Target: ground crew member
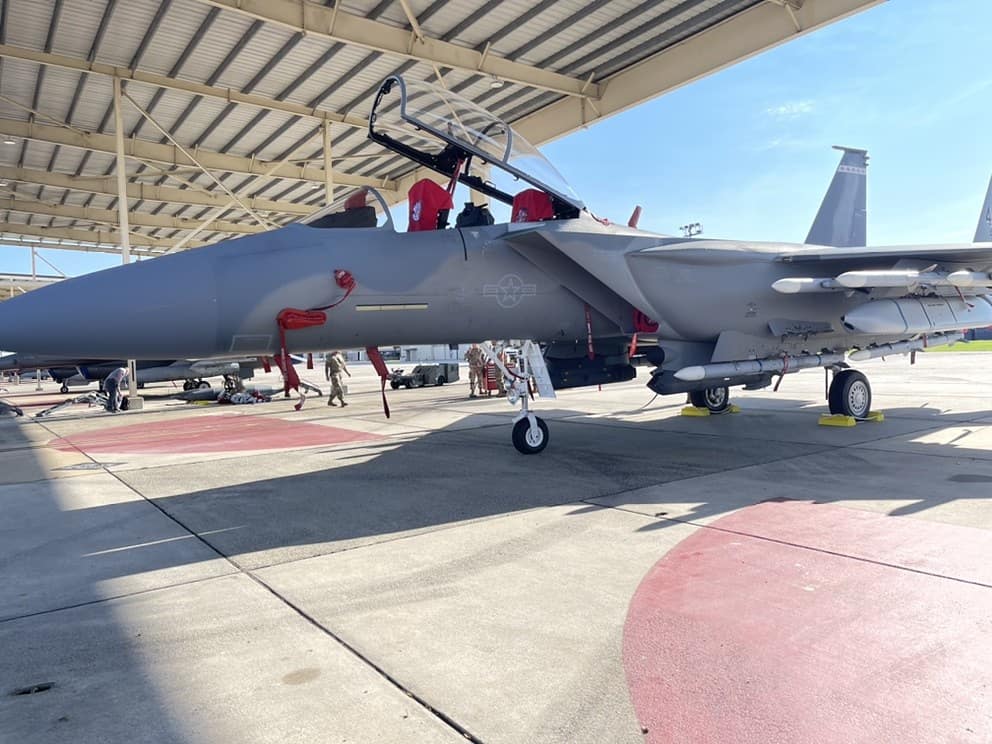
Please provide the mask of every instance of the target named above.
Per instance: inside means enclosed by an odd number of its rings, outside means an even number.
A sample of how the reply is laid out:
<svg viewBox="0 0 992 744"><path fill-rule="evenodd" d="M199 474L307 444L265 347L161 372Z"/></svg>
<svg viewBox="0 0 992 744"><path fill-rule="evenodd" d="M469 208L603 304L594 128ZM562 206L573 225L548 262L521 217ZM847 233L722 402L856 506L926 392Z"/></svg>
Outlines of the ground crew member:
<svg viewBox="0 0 992 744"><path fill-rule="evenodd" d="M485 372L485 355L478 345L473 343L463 358L468 362L469 368L470 396L472 398L477 397L476 390L481 394Z"/></svg>
<svg viewBox="0 0 992 744"><path fill-rule="evenodd" d="M325 357L325 378L331 382L331 389L327 404L330 406L335 406L335 398L340 399L342 407L348 405L343 396L343 389L341 385L341 372L345 373L350 377L350 372L347 367L346 362L340 350L335 350Z"/></svg>
<svg viewBox="0 0 992 744"><path fill-rule="evenodd" d="M107 411L116 413L120 411L122 396L121 390L129 385L128 371L126 367L119 367L111 372L104 381L104 390L108 398L106 408Z"/></svg>

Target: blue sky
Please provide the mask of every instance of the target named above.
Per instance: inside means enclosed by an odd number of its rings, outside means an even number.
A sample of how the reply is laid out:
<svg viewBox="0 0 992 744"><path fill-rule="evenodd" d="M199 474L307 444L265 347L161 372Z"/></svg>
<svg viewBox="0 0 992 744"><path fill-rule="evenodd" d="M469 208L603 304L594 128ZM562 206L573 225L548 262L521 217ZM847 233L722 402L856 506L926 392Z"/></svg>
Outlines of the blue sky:
<svg viewBox="0 0 992 744"><path fill-rule="evenodd" d="M708 237L802 242L840 156L830 145L840 144L869 149L868 228L870 245L971 241L992 166L992 68L986 30L992 27L992 4L986 0L892 0L545 146L543 150L596 214L625 222L635 204L644 206L643 228L674 235L685 222L702 222ZM118 264L114 256L47 250L44 255L70 276ZM30 252L25 248L0 247L0 271L30 272Z"/></svg>

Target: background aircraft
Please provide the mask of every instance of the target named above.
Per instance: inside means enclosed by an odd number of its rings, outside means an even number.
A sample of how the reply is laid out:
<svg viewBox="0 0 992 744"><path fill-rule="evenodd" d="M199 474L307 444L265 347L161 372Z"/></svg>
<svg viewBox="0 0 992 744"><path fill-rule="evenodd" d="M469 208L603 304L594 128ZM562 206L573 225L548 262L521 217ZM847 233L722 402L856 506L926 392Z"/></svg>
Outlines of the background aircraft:
<svg viewBox="0 0 992 744"><path fill-rule="evenodd" d="M689 393L693 403L717 412L727 409L730 386L762 388L788 373L817 366L834 371L828 401L831 412L860 417L869 414L872 393L866 377L848 363L960 340L962 330L992 325L992 243L855 248L667 237L596 219L548 162L510 126L469 101L431 85L393 77L384 82L371 111L370 138L451 181L447 188L425 178L410 190L410 230L396 233L385 201L372 189L365 190L379 206L362 206L351 196L304 220L281 229L68 280L0 305L0 345L38 352L136 359L276 354L326 348L404 344L469 342L483 338L531 338L544 343L544 356L534 359L534 374L557 387L627 380L635 375L629 356L635 345L655 367L647 386L661 394ZM511 224L488 225L475 210L464 210L455 229L446 229L456 182L513 206ZM522 452L538 452L547 444L547 427L529 411L516 422L514 442ZM107 334L97 320L110 314L121 318ZM479 167L488 165L505 175L483 178ZM70 306L87 312L57 312ZM375 227L377 211L386 223Z"/></svg>
<svg viewBox="0 0 992 744"><path fill-rule="evenodd" d="M184 390L211 387L205 378L230 375L245 379L254 376L255 360L208 360L186 360L142 361L137 363L137 382L140 387L152 382L184 381ZM29 372L39 369L47 371L50 377L61 384L60 392L69 393L69 386L85 385L95 382L101 383L115 368L127 366L127 362L118 360L81 360L25 354L11 354L0 358L0 372Z"/></svg>

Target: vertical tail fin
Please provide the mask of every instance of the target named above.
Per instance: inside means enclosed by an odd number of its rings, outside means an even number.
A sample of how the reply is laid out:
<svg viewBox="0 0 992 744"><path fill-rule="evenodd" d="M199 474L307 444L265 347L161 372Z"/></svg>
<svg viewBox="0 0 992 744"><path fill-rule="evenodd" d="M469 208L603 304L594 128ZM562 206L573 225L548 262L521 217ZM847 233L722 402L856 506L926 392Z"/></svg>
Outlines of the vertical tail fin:
<svg viewBox="0 0 992 744"><path fill-rule="evenodd" d="M805 242L809 244L838 247L867 246L866 227L866 189L868 156L866 150L839 146L833 148L843 152L842 158L819 209Z"/></svg>
<svg viewBox="0 0 992 744"><path fill-rule="evenodd" d="M992 242L992 178L990 180L985 199L979 219L974 239L974 242Z"/></svg>

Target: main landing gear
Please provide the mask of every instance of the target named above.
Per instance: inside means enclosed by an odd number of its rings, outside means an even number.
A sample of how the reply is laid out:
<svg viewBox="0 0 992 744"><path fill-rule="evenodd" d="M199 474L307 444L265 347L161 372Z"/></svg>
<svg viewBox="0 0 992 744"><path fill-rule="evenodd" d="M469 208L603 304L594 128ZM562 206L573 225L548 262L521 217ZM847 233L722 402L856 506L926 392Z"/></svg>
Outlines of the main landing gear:
<svg viewBox="0 0 992 744"><path fill-rule="evenodd" d="M531 341L525 341L521 350L519 369L508 369L489 343L481 343L480 347L489 360L495 364L504 377L507 401L512 405L521 403L521 411L513 418L512 440L514 447L522 454L537 454L543 451L549 442L549 432L547 424L530 410L531 380L533 380L538 393L542 397L556 398L540 348Z"/></svg>
<svg viewBox="0 0 992 744"><path fill-rule="evenodd" d="M184 391L190 391L196 389L209 389L211 386L208 381L201 379L188 379L184 381L183 386Z"/></svg>
<svg viewBox="0 0 992 744"><path fill-rule="evenodd" d="M863 419L867 417L871 409L871 389L866 376L857 370L849 369L842 369L835 372L829 387L827 396L830 413L848 416L858 419Z"/></svg>
<svg viewBox="0 0 992 744"><path fill-rule="evenodd" d="M706 408L712 413L724 413L730 407L730 395L728 386L720 386L689 392L689 401L691 405L697 408Z"/></svg>

